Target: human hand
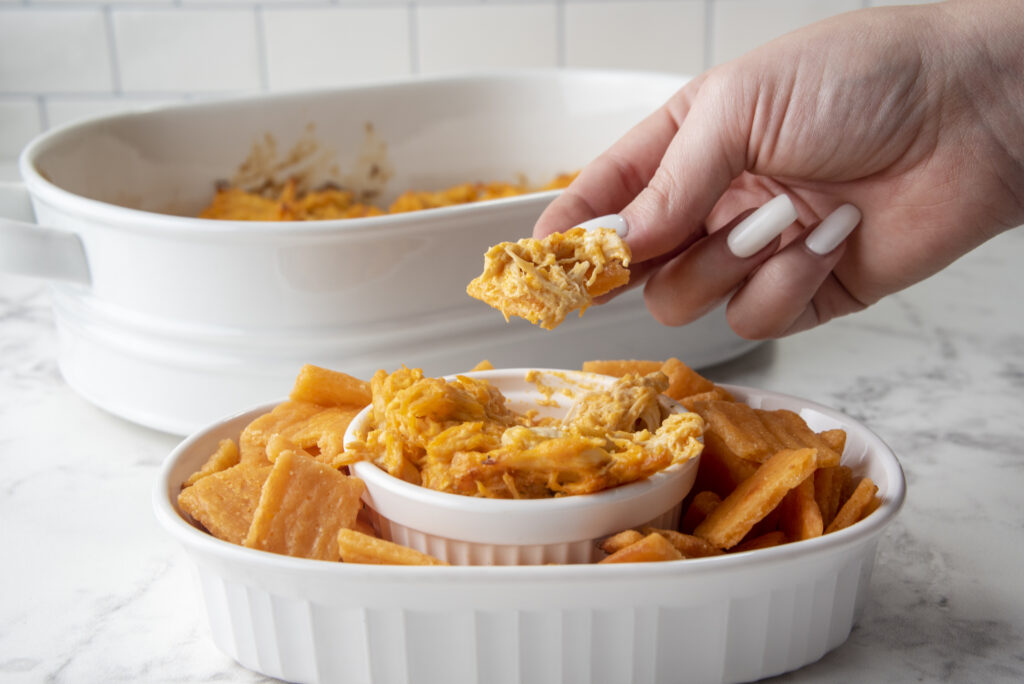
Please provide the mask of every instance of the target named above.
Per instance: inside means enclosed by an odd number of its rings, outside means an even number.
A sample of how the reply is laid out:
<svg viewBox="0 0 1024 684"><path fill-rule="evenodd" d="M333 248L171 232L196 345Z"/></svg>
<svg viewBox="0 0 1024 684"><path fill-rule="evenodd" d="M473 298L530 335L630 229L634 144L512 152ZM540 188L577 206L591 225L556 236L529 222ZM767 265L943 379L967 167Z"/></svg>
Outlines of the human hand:
<svg viewBox="0 0 1024 684"><path fill-rule="evenodd" d="M801 29L692 80L665 104L584 169L574 183L548 207L533 229L537 238L605 214L619 213L628 227L626 239L633 252L633 283L645 283L645 302L656 319L677 326L696 319L728 298L728 322L739 335L754 339L786 335L863 308L884 296L928 277L989 238L1024 221L1024 46L1024 14L1014 2L989 1L861 10ZM750 209L767 205L743 223Z"/></svg>

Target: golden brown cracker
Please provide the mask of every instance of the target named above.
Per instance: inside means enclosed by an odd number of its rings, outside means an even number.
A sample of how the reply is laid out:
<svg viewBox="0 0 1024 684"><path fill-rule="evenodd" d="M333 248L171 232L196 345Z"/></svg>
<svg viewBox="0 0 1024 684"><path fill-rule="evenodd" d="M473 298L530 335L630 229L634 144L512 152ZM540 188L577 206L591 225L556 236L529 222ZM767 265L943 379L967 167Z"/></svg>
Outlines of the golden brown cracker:
<svg viewBox="0 0 1024 684"><path fill-rule="evenodd" d="M818 433L822 440L832 449L842 456L845 450L845 446L847 439L847 434L845 430L837 428L823 431Z"/></svg>
<svg viewBox="0 0 1024 684"><path fill-rule="evenodd" d="M718 401L735 401L732 395L724 387L716 386L712 389L705 392L681 397L677 401L690 411L697 402Z"/></svg>
<svg viewBox="0 0 1024 684"><path fill-rule="evenodd" d="M195 472L182 484L183 488L191 486L200 479L214 473L222 471L239 463L240 457L237 444L232 439L225 439L219 441L217 450L213 453L199 470Z"/></svg>
<svg viewBox="0 0 1024 684"><path fill-rule="evenodd" d="M289 439L304 426L308 419L323 410L322 406L310 402L288 400L277 405L271 411L256 418L244 428L239 438L240 460L244 462L269 464L266 454L266 447L271 437L276 434L281 434Z"/></svg>
<svg viewBox="0 0 1024 684"><path fill-rule="evenodd" d="M700 415L705 421L705 443L708 449L724 455L759 463L784 447L756 414L756 410L745 404L718 400L705 402L694 402L692 410Z"/></svg>
<svg viewBox="0 0 1024 684"><path fill-rule="evenodd" d="M205 476L179 494L178 501L180 508L198 522L216 538L240 545L245 539L259 501L263 485L271 470L269 465L242 463L221 471Z"/></svg>
<svg viewBox="0 0 1024 684"><path fill-rule="evenodd" d="M709 490L703 490L697 492L693 497L682 516L680 523L680 530L686 533L691 533L707 516L716 507L720 504L722 499L716 492Z"/></svg>
<svg viewBox="0 0 1024 684"><path fill-rule="evenodd" d="M291 439L300 447L316 454L318 459L329 465L336 466L335 461L344 451L344 435L350 423L364 407L350 406L334 406L325 409L311 416L291 435Z"/></svg>
<svg viewBox="0 0 1024 684"><path fill-rule="evenodd" d="M865 477L860 480L848 499L844 503L826 530L829 533L842 529L860 520L863 516L865 509L871 505L879 488L871 479Z"/></svg>
<svg viewBox="0 0 1024 684"><path fill-rule="evenodd" d="M348 563L403 565L447 565L449 564L432 556L407 547L350 529L342 529L338 531L336 542L341 561Z"/></svg>
<svg viewBox="0 0 1024 684"><path fill-rule="evenodd" d="M824 529L822 514L815 498L815 479L812 475L806 479L787 493L780 505L779 527L790 541L797 541L822 536Z"/></svg>
<svg viewBox="0 0 1024 684"><path fill-rule="evenodd" d="M582 370L586 372L617 377L622 377L628 374L633 374L644 376L661 370L663 365L662 361L636 360L590 360L582 363Z"/></svg>
<svg viewBox="0 0 1024 684"><path fill-rule="evenodd" d="M278 454L265 484L244 544L248 547L293 556L324 560L338 560L338 530L353 526L361 505L360 498L365 488L361 480L348 476L298 451L284 450Z"/></svg>
<svg viewBox="0 0 1024 684"><path fill-rule="evenodd" d="M612 554L642 539L644 535L634 529L628 529L610 536L601 542L600 547L606 554Z"/></svg>
<svg viewBox="0 0 1024 684"><path fill-rule="evenodd" d="M840 488L835 484L840 476L840 466L818 468L813 475L815 495L815 499L822 517L823 524L826 528L834 517L839 507Z"/></svg>
<svg viewBox="0 0 1024 684"><path fill-rule="evenodd" d="M783 409L769 411L753 408L743 403L719 400L691 402L690 408L705 420L705 442L710 450L758 463L763 462L778 451L784 449L814 448L818 451L819 467L839 465L840 456L826 440L812 430L797 413Z"/></svg>
<svg viewBox="0 0 1024 684"><path fill-rule="evenodd" d="M730 549L730 553L735 553L754 550L761 549L788 543L790 541L782 531L776 530L752 538L741 543Z"/></svg>
<svg viewBox="0 0 1024 684"><path fill-rule="evenodd" d="M680 360L674 357L666 360L660 369L669 379L669 386L665 393L670 397L677 400L693 395L711 392L715 387L714 383L701 375Z"/></svg>
<svg viewBox="0 0 1024 684"><path fill-rule="evenodd" d="M756 462L746 460L732 454L727 448L723 448L714 438L705 433L704 438L705 447L702 453L698 468L695 485L698 490L709 490L724 498L742 482L749 477L756 471L758 466Z"/></svg>
<svg viewBox="0 0 1024 684"><path fill-rule="evenodd" d="M702 537L718 548L728 549L740 542L755 524L776 508L787 492L798 485L814 471L817 461L816 449L781 450L763 463L752 476L744 481L722 501L694 531L695 536Z"/></svg>
<svg viewBox="0 0 1024 684"><path fill-rule="evenodd" d="M652 533L639 540L619 550L598 562L602 564L644 562L655 562L682 559L682 554L663 536L657 533Z"/></svg>
<svg viewBox="0 0 1024 684"><path fill-rule="evenodd" d="M371 402L371 395L369 383L350 375L310 364L306 364L300 370L289 398L294 401L310 402L324 407L333 406L365 406Z"/></svg>
<svg viewBox="0 0 1024 684"><path fill-rule="evenodd" d="M722 551L701 538L674 530L663 529L648 527L642 527L641 532L646 535L654 532L664 537L679 551L683 558L694 558L720 555Z"/></svg>

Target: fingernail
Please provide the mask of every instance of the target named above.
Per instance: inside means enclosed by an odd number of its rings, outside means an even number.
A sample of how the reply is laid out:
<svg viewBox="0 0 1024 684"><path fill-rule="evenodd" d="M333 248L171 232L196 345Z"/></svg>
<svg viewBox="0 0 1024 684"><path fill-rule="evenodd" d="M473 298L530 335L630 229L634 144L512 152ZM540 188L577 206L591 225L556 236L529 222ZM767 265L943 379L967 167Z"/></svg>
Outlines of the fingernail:
<svg viewBox="0 0 1024 684"><path fill-rule="evenodd" d="M586 230L595 230L599 228L606 228L614 230L620 238L625 237L628 231L628 227L624 218L617 214L611 214L592 219L578 225Z"/></svg>
<svg viewBox="0 0 1024 684"><path fill-rule="evenodd" d="M727 244L731 252L739 258L747 258L757 253L777 237L797 219L797 211L791 200L785 194L774 197L732 229L727 239Z"/></svg>
<svg viewBox="0 0 1024 684"><path fill-rule="evenodd" d="M831 213L807 236L805 243L808 249L819 255L826 255L839 246L861 221L861 213L853 204L844 204Z"/></svg>

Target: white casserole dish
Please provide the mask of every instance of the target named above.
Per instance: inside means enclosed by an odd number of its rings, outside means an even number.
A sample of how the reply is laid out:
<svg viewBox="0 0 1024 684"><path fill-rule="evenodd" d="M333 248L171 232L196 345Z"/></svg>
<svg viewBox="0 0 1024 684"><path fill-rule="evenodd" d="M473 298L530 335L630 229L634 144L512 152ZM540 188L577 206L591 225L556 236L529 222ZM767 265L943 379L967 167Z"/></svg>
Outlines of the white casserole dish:
<svg viewBox="0 0 1024 684"><path fill-rule="evenodd" d="M554 192L392 216L302 223L212 221L194 218L211 198L216 181L231 178L256 146L268 155L273 140L280 160L294 145L307 144L304 172L312 185L328 180L365 182L370 161L395 172L383 190L384 201L409 188L436 189L471 180L515 180L520 173L536 184L583 166L681 86L686 78L663 74L560 70L412 80L368 86L203 103L99 118L49 131L26 147L19 162L24 186L7 186L0 196L0 251L0 269L51 279L61 370L70 385L94 403L133 422L184 435L237 407L274 399L305 362L345 369L358 377L405 361L438 376L472 366L486 355L497 366L573 366L581 358L664 358L683 355L697 367L731 358L753 347L730 332L721 310L679 330L654 323L636 291L547 333L519 320L507 325L501 315L465 294L465 286L482 268L484 250L494 243L526 236ZM375 142L386 142L386 150L358 157ZM35 218L23 214L28 192Z"/></svg>
<svg viewBox="0 0 1024 684"><path fill-rule="evenodd" d="M817 431L840 427L849 433L842 462L876 481L883 504L863 521L821 538L745 553L664 563L610 565L413 567L365 566L290 558L244 548L221 541L192 526L176 507L181 482L206 459L221 438L235 436L262 408L213 424L184 441L166 460L154 490L154 510L159 521L194 561L214 643L243 666L267 675L298 682L558 682L745 682L793 670L815 661L844 642L866 601L878 540L903 503L906 483L897 459L879 437L849 417L813 402L775 393L729 386L730 393L758 408L795 410Z"/></svg>

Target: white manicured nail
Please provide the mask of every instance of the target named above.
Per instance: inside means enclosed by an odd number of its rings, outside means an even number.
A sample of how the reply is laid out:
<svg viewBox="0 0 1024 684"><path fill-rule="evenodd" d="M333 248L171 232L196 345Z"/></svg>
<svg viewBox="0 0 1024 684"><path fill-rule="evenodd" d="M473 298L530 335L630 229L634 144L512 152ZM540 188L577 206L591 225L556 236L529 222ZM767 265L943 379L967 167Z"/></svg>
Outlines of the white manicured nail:
<svg viewBox="0 0 1024 684"><path fill-rule="evenodd" d="M819 255L825 255L837 248L861 221L861 213L853 204L844 204L831 213L807 236L805 243L808 249Z"/></svg>
<svg viewBox="0 0 1024 684"><path fill-rule="evenodd" d="M778 236L797 219L797 210L787 195L779 195L763 205L734 228L727 237L727 244L731 252L739 258L747 258L757 253Z"/></svg>
<svg viewBox="0 0 1024 684"><path fill-rule="evenodd" d="M614 230L620 238L625 237L628 231L628 227L624 218L617 214L611 214L592 219L578 225L586 230L594 230L600 228L606 228Z"/></svg>

